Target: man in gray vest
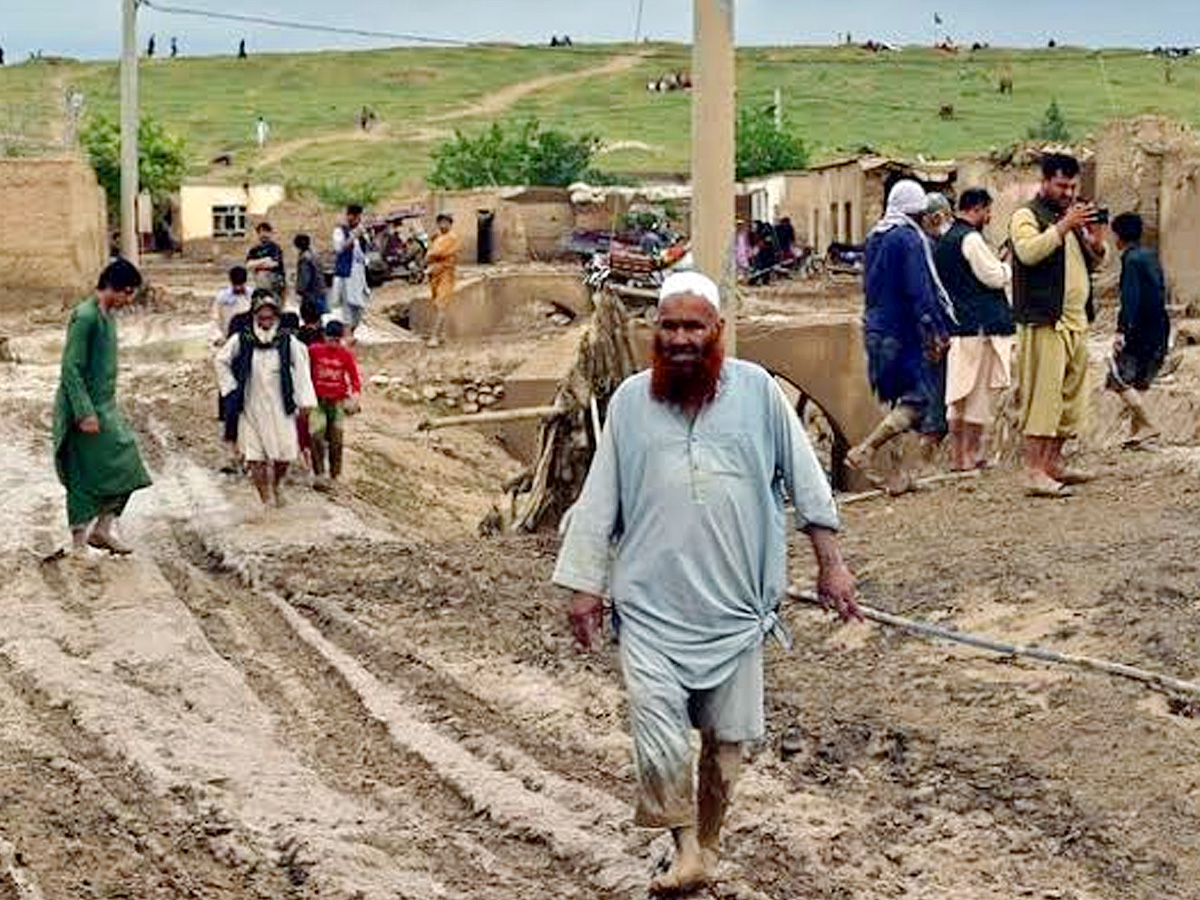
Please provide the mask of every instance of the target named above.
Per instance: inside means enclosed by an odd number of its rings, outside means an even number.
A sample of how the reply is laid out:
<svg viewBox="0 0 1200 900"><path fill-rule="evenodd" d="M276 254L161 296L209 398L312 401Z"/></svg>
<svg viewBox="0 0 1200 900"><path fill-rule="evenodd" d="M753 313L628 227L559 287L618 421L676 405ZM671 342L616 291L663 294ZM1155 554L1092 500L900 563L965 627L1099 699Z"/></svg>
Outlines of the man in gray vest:
<svg viewBox="0 0 1200 900"><path fill-rule="evenodd" d="M963 471L979 468L986 462L982 447L982 434L992 420L995 394L1009 385L1014 326L1009 302L1004 290L1011 284L1011 271L985 242L981 229L991 221L992 198L984 188L971 188L960 194L957 217L939 241L934 253L939 275L953 302L956 321L952 326L947 363L946 401L948 423L953 445L953 469Z"/></svg>
<svg viewBox="0 0 1200 900"><path fill-rule="evenodd" d="M1032 201L1015 212L1009 225L1013 249L1013 313L1017 325L1021 403L1020 425L1024 439L1024 456L1028 493L1037 496L1065 496L1069 485L1091 480L1089 473L1065 467L1062 454L1065 442L1079 434L1087 415L1087 330L1093 317L1091 271L1104 259L1105 251L1097 208L1079 200L1080 168L1076 158L1051 152L1042 159L1042 188Z"/></svg>

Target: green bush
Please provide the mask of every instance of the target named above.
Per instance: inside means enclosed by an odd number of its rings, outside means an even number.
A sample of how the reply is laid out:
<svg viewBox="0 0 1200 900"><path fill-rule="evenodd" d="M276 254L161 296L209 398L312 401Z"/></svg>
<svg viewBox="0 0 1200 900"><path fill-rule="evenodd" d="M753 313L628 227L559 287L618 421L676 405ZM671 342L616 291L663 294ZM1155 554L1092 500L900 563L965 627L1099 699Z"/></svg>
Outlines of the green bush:
<svg viewBox="0 0 1200 900"><path fill-rule="evenodd" d="M343 208L351 204L358 204L364 207L374 206L381 198L384 192L380 183L371 181L351 182L336 179L319 183L312 188L313 192L322 203L332 207Z"/></svg>
<svg viewBox="0 0 1200 900"><path fill-rule="evenodd" d="M1070 141L1070 134L1063 116L1056 100L1052 100L1045 112L1042 121L1036 126L1028 130L1027 135L1029 139L1059 142L1065 143Z"/></svg>
<svg viewBox="0 0 1200 900"><path fill-rule="evenodd" d="M743 108L738 113L736 131L736 175L739 180L781 171L804 169L809 163L809 151L803 141L791 131L788 122L784 120L780 128L776 127L774 111L770 106L762 108Z"/></svg>
<svg viewBox="0 0 1200 900"><path fill-rule="evenodd" d="M172 134L149 115L143 115L139 124L138 137L140 189L148 192L156 199L173 193L179 189L187 168L185 145L182 139ZM116 122L106 116L97 114L89 118L80 134L80 140L101 185L105 190L110 206L115 207L119 204L120 188L120 130Z"/></svg>
<svg viewBox="0 0 1200 900"><path fill-rule="evenodd" d="M600 144L599 138L591 133L573 137L561 131L542 128L536 120L528 120L507 131L499 122L474 137L457 130L454 138L444 142L433 151L434 166L428 180L433 187L448 189L460 189L485 186L520 185L565 186L588 177L591 162Z"/></svg>

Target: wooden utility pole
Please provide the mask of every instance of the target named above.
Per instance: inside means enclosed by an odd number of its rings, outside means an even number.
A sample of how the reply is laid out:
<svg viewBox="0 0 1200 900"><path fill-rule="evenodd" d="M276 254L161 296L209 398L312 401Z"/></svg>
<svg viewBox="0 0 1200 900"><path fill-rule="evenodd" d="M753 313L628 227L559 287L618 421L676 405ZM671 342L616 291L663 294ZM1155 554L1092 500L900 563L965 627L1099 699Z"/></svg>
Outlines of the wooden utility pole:
<svg viewBox="0 0 1200 900"><path fill-rule="evenodd" d="M736 351L736 282L734 213L735 137L735 61L733 31L733 0L694 0L693 97L691 152L692 194L691 218L692 248L697 267L720 286L726 321L727 352L732 356Z"/></svg>
<svg viewBox="0 0 1200 900"><path fill-rule="evenodd" d="M121 131L120 178L120 217L121 251L123 257L136 265L139 261L139 252L136 205L139 188L138 157L138 54L136 20L137 0L120 0L122 16L122 54L120 68Z"/></svg>

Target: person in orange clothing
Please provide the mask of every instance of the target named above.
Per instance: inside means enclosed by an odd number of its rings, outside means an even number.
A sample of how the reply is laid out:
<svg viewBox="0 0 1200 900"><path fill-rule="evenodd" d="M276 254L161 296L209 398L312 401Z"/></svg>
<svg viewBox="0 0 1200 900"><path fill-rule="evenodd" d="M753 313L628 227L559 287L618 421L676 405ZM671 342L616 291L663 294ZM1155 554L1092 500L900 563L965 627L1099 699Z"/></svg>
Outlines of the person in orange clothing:
<svg viewBox="0 0 1200 900"><path fill-rule="evenodd" d="M436 311L435 324L427 344L431 347L437 347L444 339L446 313L453 296L457 260L462 240L452 232L453 218L447 213L440 213L436 219L438 230L427 251L426 263L432 291L432 298Z"/></svg>
<svg viewBox="0 0 1200 900"><path fill-rule="evenodd" d="M309 422L315 489L326 492L339 477L342 469L345 416L358 412L361 379L356 360L352 351L344 342L345 328L341 321L334 319L325 324L325 341L310 345L309 352L313 384L318 404L310 413ZM328 461L328 476L325 468Z"/></svg>

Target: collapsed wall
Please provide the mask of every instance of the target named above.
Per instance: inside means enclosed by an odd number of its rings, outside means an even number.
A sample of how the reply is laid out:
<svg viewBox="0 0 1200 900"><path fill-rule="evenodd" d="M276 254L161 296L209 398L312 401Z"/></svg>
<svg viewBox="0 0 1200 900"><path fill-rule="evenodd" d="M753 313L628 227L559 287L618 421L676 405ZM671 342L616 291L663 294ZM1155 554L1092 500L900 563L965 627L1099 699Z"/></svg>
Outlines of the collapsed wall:
<svg viewBox="0 0 1200 900"><path fill-rule="evenodd" d="M90 289L107 256L107 225L105 197L91 168L78 158L35 159L0 159L0 197L5 213L0 219L0 304L16 307L73 299Z"/></svg>
<svg viewBox="0 0 1200 900"><path fill-rule="evenodd" d="M1145 231L1144 242L1158 247L1172 303L1185 305L1200 304L1200 261L1196 260L1195 247L1200 238L1200 192L1196 184L1196 172L1200 162L1200 138L1187 126L1161 116L1148 115L1112 123L1102 130L1096 139L1097 161L1097 198L1115 214L1134 211L1143 217Z"/></svg>

